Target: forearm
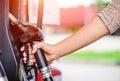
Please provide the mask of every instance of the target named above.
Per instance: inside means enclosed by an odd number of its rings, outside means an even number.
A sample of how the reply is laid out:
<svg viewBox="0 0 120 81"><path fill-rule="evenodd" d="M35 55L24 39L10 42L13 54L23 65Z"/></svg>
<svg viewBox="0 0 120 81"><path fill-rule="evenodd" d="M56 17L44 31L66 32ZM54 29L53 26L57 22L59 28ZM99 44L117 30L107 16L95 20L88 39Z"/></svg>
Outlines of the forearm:
<svg viewBox="0 0 120 81"><path fill-rule="evenodd" d="M67 38L55 45L56 47L56 51L59 52L57 51L61 52L59 53L60 55L58 56L63 56L75 51L87 45L88 45L93 42L106 35L110 32L109 31L100 18L98 16L94 18L91 22L80 29L79 31Z"/></svg>

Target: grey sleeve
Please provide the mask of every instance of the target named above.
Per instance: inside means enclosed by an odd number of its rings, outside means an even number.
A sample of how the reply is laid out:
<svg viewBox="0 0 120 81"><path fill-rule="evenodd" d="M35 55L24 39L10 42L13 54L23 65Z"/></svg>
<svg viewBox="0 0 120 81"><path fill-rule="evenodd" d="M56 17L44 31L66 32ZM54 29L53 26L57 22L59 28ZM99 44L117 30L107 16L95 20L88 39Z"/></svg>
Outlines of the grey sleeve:
<svg viewBox="0 0 120 81"><path fill-rule="evenodd" d="M97 14L102 20L106 26L106 28L107 26L110 32L111 33L112 33L117 30L120 26L120 3L119 5L120 1L120 0L112 0L112 2L105 8L99 13Z"/></svg>

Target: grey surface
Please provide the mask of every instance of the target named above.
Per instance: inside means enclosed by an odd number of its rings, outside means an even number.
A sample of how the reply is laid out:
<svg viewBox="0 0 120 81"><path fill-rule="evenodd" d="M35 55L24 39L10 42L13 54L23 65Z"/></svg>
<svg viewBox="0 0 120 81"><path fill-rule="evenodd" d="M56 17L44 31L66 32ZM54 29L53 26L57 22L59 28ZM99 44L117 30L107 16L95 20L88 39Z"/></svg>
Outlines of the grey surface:
<svg viewBox="0 0 120 81"><path fill-rule="evenodd" d="M55 66L62 71L62 81L120 81L120 66L113 65L109 65L108 63L108 65L98 64L93 64L81 63L80 61L70 60L65 61L65 60L60 59L59 61L53 63L52 65Z"/></svg>

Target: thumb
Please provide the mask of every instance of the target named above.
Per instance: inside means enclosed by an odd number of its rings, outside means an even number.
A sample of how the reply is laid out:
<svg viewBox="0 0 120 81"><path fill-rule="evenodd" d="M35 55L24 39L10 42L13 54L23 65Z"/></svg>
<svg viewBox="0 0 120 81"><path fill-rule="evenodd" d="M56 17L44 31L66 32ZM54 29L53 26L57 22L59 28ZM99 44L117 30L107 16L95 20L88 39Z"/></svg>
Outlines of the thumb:
<svg viewBox="0 0 120 81"><path fill-rule="evenodd" d="M42 47L40 42L39 44L38 42L38 44L33 45L33 48L32 53L35 53L38 49Z"/></svg>

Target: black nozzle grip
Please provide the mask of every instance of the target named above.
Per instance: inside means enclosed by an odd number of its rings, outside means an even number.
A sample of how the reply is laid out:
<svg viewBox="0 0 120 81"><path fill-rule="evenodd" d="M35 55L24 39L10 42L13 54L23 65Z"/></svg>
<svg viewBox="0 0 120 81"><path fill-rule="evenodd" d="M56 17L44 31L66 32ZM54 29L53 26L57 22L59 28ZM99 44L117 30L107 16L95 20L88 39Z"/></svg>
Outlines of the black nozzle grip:
<svg viewBox="0 0 120 81"><path fill-rule="evenodd" d="M36 51L35 56L36 59L38 64L38 67L41 68L48 66L47 60L46 60L43 50L40 49Z"/></svg>
<svg viewBox="0 0 120 81"><path fill-rule="evenodd" d="M38 52L35 53L35 57L38 65L38 67L44 80L45 81L53 81L52 75L49 67L46 59L44 54L43 50L40 49L36 51Z"/></svg>

